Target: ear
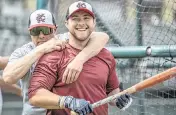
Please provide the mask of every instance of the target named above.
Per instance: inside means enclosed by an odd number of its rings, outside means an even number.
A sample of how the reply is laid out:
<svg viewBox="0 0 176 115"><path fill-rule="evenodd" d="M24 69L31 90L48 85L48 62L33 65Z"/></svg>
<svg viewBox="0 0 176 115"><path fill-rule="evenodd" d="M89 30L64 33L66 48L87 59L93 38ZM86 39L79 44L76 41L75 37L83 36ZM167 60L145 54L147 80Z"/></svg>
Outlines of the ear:
<svg viewBox="0 0 176 115"><path fill-rule="evenodd" d="M56 25L56 30L58 27L58 25Z"/></svg>
<svg viewBox="0 0 176 115"><path fill-rule="evenodd" d="M96 19L94 19L94 28L96 25Z"/></svg>
<svg viewBox="0 0 176 115"><path fill-rule="evenodd" d="M68 20L66 20L65 23L66 28L68 29Z"/></svg>
<svg viewBox="0 0 176 115"><path fill-rule="evenodd" d="M57 31L58 27L58 25L55 26L57 27L53 30Z"/></svg>

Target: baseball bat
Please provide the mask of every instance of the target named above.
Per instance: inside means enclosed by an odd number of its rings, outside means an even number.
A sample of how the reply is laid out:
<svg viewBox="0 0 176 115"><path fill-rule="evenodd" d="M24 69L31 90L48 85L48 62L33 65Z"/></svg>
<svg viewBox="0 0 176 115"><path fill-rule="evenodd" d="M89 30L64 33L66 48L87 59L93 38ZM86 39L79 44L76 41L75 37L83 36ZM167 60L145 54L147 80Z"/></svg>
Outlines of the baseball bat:
<svg viewBox="0 0 176 115"><path fill-rule="evenodd" d="M176 67L173 67L160 73L151 77L140 82L123 91L118 93L119 94L115 94L106 98L92 104L92 107L95 108L99 106L110 102L114 100L121 95L126 93L131 94L153 86L169 79L175 76L173 75L176 75ZM79 115L73 111L71 111L71 115Z"/></svg>

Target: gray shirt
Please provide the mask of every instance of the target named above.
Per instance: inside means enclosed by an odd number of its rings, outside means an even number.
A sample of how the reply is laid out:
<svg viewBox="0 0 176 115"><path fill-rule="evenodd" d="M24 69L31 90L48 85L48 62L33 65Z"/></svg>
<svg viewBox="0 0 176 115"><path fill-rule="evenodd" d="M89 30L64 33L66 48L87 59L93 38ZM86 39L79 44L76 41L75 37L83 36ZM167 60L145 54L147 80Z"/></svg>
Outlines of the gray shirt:
<svg viewBox="0 0 176 115"><path fill-rule="evenodd" d="M41 108L32 106L29 104L28 91L29 86L29 82L32 76L32 73L35 67L35 63L34 63L29 70L21 80L20 79L21 84L23 99L23 108L22 115L46 115L46 109ZM12 53L9 59L9 62L7 63L10 63L26 55L31 52L35 49L35 46L33 42L30 42L17 49ZM59 34L59 38L64 40L68 39L68 33L63 33L65 34Z"/></svg>

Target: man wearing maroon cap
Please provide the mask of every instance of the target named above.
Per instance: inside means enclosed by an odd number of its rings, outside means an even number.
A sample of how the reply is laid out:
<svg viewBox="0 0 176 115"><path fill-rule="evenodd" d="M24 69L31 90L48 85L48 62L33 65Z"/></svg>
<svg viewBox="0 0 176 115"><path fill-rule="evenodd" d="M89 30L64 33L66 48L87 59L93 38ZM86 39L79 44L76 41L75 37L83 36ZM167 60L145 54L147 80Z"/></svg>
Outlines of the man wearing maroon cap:
<svg viewBox="0 0 176 115"><path fill-rule="evenodd" d="M112 94L120 92L119 85L119 81L116 75L116 63L114 58L111 53L107 49L103 49L95 56L90 59L84 64L83 69L80 74L77 80L70 84L63 83L62 80L65 69L69 62L69 60L73 58L86 47L86 45L90 39L89 37L95 29L95 16L91 5L85 2L79 1L70 5L67 12L65 24L69 31L69 39L65 49L61 51L55 51L47 54L42 57L38 62L30 82L29 93L29 100L31 104L35 106L47 108L48 110L48 115L69 115L71 110L81 115L85 115L90 113L92 115L108 115L108 105L106 104L93 109L90 103L94 103L95 102L103 99ZM123 110L129 107L132 101L132 99L129 94L124 94L116 99L110 104L114 105Z"/></svg>

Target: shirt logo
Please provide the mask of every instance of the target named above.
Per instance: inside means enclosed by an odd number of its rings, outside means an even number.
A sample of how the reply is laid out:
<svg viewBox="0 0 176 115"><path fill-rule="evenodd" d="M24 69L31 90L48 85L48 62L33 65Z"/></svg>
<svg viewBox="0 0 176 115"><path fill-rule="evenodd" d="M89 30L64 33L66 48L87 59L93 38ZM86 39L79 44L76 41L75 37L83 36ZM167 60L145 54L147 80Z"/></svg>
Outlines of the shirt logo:
<svg viewBox="0 0 176 115"><path fill-rule="evenodd" d="M37 14L37 15L36 19L38 23L45 22L45 15L43 14Z"/></svg>
<svg viewBox="0 0 176 115"><path fill-rule="evenodd" d="M77 5L78 8L86 8L86 4L81 2L80 1Z"/></svg>

